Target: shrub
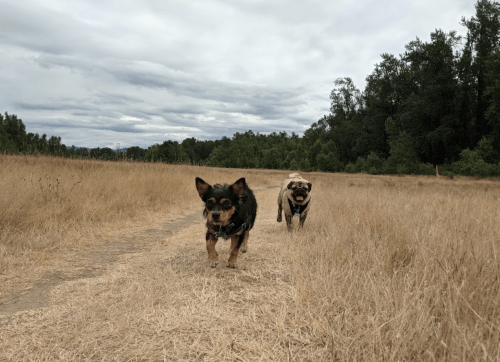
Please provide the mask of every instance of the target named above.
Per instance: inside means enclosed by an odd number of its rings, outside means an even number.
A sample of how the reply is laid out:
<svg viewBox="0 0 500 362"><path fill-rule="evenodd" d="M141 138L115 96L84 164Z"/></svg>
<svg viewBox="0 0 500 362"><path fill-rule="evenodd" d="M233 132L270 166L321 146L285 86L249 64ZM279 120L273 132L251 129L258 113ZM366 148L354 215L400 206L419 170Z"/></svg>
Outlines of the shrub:
<svg viewBox="0 0 500 362"><path fill-rule="evenodd" d="M467 176L480 176L478 177L494 176L499 174L499 166L486 163L480 156L480 151L476 149L477 150L472 151L469 149L464 149L460 154L461 159L451 165L451 169L454 173Z"/></svg>

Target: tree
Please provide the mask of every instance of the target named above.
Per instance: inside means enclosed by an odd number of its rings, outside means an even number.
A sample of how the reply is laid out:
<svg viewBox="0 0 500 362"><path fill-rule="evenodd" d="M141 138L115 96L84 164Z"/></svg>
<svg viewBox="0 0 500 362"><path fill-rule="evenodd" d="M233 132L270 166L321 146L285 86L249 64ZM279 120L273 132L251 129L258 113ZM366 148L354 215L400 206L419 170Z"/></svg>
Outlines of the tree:
<svg viewBox="0 0 500 362"><path fill-rule="evenodd" d="M493 164L498 163L497 161L499 156L498 153L497 149L495 149L493 141L493 137L488 137L484 136L478 143L476 149L479 156L482 159L487 163Z"/></svg>
<svg viewBox="0 0 500 362"><path fill-rule="evenodd" d="M160 150L159 145L157 142L155 145L149 146L147 152L146 150L145 159L150 162L155 162L160 160Z"/></svg>
<svg viewBox="0 0 500 362"><path fill-rule="evenodd" d="M489 61L491 57L495 57L494 51L499 49L500 29L500 5L497 1L479 0L475 5L476 12L476 16L469 19L462 18L462 25L466 26L468 30L467 37L467 47L475 52L472 64L472 69L475 79L476 101L475 123L476 133L476 141L488 134L492 131L492 127L488 122L486 114L492 101L491 94L486 91L498 78L498 73L492 77L492 73L489 68Z"/></svg>
<svg viewBox="0 0 500 362"><path fill-rule="evenodd" d="M112 159L116 158L116 154L114 150L108 147L103 147L105 148L100 149L100 158L108 159Z"/></svg>
<svg viewBox="0 0 500 362"><path fill-rule="evenodd" d="M332 100L330 108L331 114L335 117L340 117L346 120L352 120L355 116L357 112L363 105L363 100L360 91L355 87L352 78L346 77L344 78L338 78L334 83L337 87L332 90L330 94L330 99Z"/></svg>
<svg viewBox="0 0 500 362"><path fill-rule="evenodd" d="M90 155L90 153L88 149L84 147L82 147L77 149L76 148L75 154L80 157L89 157Z"/></svg>
<svg viewBox="0 0 500 362"><path fill-rule="evenodd" d="M457 158L460 151L458 134L465 132L461 128L457 111L457 99L456 95L457 85L456 61L454 49L461 39L454 32L446 33L438 29L431 34L431 43L424 43L418 39L408 44L404 59L408 62L410 74L414 87L414 91L406 100L403 107L406 113L405 123L402 127L414 138L414 147L422 161L437 164Z"/></svg>
<svg viewBox="0 0 500 362"><path fill-rule="evenodd" d="M48 141L48 144L49 152L53 154L56 154L57 152L61 147L61 137L51 136Z"/></svg>
<svg viewBox="0 0 500 362"><path fill-rule="evenodd" d="M326 172L339 172L343 171L345 167L340 160L338 155L336 146L333 141L329 141L329 142L321 146L321 150L316 156L316 164L319 170Z"/></svg>
<svg viewBox="0 0 500 362"><path fill-rule="evenodd" d="M498 151L496 161L500 162L500 77L498 76L500 73L500 49L497 49L490 57L488 60L487 67L488 71L487 76L490 81L485 93L490 99L490 103L486 113L486 118L491 131L491 142L493 147Z"/></svg>
<svg viewBox="0 0 500 362"><path fill-rule="evenodd" d="M323 119L326 124L324 142L331 140L335 143L337 148L339 157L342 163L346 163L355 160L358 155L355 148L357 140L361 132L361 122L363 117L364 105L363 99L361 93L354 85L351 78L346 77L344 78L338 78L335 82L336 87L330 93L331 104L330 108L331 114ZM311 163L315 162L311 159Z"/></svg>
<svg viewBox="0 0 500 362"><path fill-rule="evenodd" d="M0 129L1 134L0 135L1 145L0 145L3 149L3 151L12 152L18 152L23 151L24 153L27 149L26 134L26 128L24 124L21 119L17 118L17 115L9 115L6 111L1 121L2 125Z"/></svg>
<svg viewBox="0 0 500 362"><path fill-rule="evenodd" d="M127 149L126 154L127 158L130 158L136 160L140 160L144 158L146 154L146 150L141 148L137 146L132 146Z"/></svg>
<svg viewBox="0 0 500 362"><path fill-rule="evenodd" d="M356 146L358 153L363 155L371 152L375 152L385 157L389 157L389 150L385 128L385 122L388 117L396 117L402 110L402 106L409 95L416 91L411 81L409 69L407 62L390 54L382 54L382 63L376 64L373 73L366 78L367 84L363 96L366 109L362 125L361 137L357 141Z"/></svg>
<svg viewBox="0 0 500 362"><path fill-rule="evenodd" d="M182 146L176 141L167 140L169 141L165 141L159 146L158 155L161 161L170 163L189 162L189 157Z"/></svg>
<svg viewBox="0 0 500 362"><path fill-rule="evenodd" d="M15 152L16 148L11 136L7 131L7 126L6 121L3 116L4 115L0 114L0 151L7 152Z"/></svg>
<svg viewBox="0 0 500 362"><path fill-rule="evenodd" d="M100 148L98 147L96 148L91 148L90 151L90 157L93 158L100 158Z"/></svg>
<svg viewBox="0 0 500 362"><path fill-rule="evenodd" d="M390 155L386 162L386 167L385 171L389 173L405 174L416 173L418 172L418 164L419 160L414 148L414 141L410 134L403 130L400 122L389 117L386 121L386 131L389 137Z"/></svg>

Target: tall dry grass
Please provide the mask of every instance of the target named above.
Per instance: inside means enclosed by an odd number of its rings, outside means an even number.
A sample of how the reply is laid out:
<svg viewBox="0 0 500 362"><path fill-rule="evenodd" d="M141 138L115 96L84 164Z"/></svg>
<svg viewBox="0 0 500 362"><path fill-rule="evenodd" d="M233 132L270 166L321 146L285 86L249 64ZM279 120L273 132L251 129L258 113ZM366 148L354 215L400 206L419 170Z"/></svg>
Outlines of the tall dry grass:
<svg viewBox="0 0 500 362"><path fill-rule="evenodd" d="M294 281L299 290L303 303L308 306L307 317L316 327L316 335L329 347L331 360L410 361L458 360L463 361L500 361L500 186L498 182L466 180L445 180L433 178L413 177L330 176L318 175L315 179L315 214L308 220L310 233L302 241L298 235L290 247L295 258Z"/></svg>
<svg viewBox="0 0 500 362"><path fill-rule="evenodd" d="M77 173L81 161L45 160L45 169L37 171L39 176L55 163L53 177L67 167L65 188L71 188L82 176L87 180L113 174L113 179L141 177L139 171L148 175L144 180L163 188L166 170L183 194L172 188L163 195L161 189L147 202L136 200L155 222L157 213L201 212L200 203L194 185L194 176L200 176L210 183L217 181L232 182L244 175L256 192L259 208L255 227L251 233L249 252L239 257L239 269L207 268L204 244L204 225L196 225L174 235L164 244L156 242L149 251L125 257L101 277L67 282L51 292L52 305L42 310L28 311L0 320L0 359L39 361L58 360L281 361L500 361L500 265L498 257L500 246L500 186L498 182L463 178L450 180L433 177L400 177L310 173L303 175L313 183L313 205L304 229L288 234L285 225L276 223L278 189L268 186L277 186L288 173L284 171L215 169L183 166L88 163L88 171ZM128 226L122 220L141 216L124 210L98 219L80 218L72 224L53 216L46 232L81 228L83 236L93 223ZM133 201L136 193L148 194L131 181L123 183L122 191L104 185L99 201L119 204L127 194ZM7 158L2 165L16 165L25 173L38 167L28 159ZM227 255L227 245L222 240L218 246L222 264ZM81 192L80 203L92 193L100 194L98 188ZM47 205L46 215L61 215L55 202L53 212ZM27 192L34 186L23 181L21 188ZM64 233L60 233L62 245L68 241Z"/></svg>
<svg viewBox="0 0 500 362"><path fill-rule="evenodd" d="M177 218L200 209L200 202L195 188L194 177L202 175L212 182L234 182L242 174L236 170L220 170L212 168L154 163L111 162L39 156L18 156L0 155L0 295L8 291L27 287L31 281L43 274L48 264L52 264L60 251L89 245L104 237L108 237L132 223L147 225L156 222L159 217ZM261 179L263 184L267 182L265 177L256 176L256 180Z"/></svg>

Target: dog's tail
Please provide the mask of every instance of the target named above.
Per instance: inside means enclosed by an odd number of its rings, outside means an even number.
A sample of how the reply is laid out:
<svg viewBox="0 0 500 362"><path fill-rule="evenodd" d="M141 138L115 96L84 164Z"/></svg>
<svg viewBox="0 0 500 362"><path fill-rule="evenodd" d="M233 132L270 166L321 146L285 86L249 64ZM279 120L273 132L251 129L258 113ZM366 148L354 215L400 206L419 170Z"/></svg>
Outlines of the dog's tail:
<svg viewBox="0 0 500 362"><path fill-rule="evenodd" d="M289 174L289 178L302 178L299 173L291 173L293 174Z"/></svg>

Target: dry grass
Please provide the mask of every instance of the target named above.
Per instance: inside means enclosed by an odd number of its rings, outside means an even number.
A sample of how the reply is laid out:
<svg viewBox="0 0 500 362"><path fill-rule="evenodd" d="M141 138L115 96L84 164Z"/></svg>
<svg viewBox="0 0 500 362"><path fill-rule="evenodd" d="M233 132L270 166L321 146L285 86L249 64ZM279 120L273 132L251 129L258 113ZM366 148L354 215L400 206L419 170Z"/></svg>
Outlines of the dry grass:
<svg viewBox="0 0 500 362"><path fill-rule="evenodd" d="M312 225L316 231L307 239L307 248L302 243L294 247L297 267L294 280L318 328L322 339L331 346L331 358L363 360L460 360L464 361L485 360L500 360L500 266L498 258L500 247L500 208L500 185L489 181L439 180L434 178L396 177L342 176L333 185L328 177L319 178L316 189L329 190L330 196L321 197L315 205L322 210L322 214L316 213Z"/></svg>
<svg viewBox="0 0 500 362"><path fill-rule="evenodd" d="M121 188L103 188L101 199L120 203L125 194L132 199L129 207L139 204L135 212L124 210L93 221L125 226L124 220L140 220L140 213L149 212L151 221L160 212L174 214L200 212L200 204L194 185L194 176L200 176L210 183L216 181L231 182L244 175L256 192L259 207L256 225L251 233L248 253L239 256L239 269L207 268L203 224L186 227L167 238L144 233L142 239L150 248L123 256L99 277L74 280L51 289L49 306L0 318L0 360L67 361L288 361L500 361L500 264L498 258L500 246L500 186L497 182L462 179L449 180L432 177L397 177L311 173L303 175L313 183L313 208L303 230L288 235L285 225L276 223L277 186L288 172L259 170L227 170L181 166L97 163L80 174L76 171L80 161L44 160L65 165L67 189L81 176L88 180L106 175L111 180L126 178ZM77 221L58 220L58 228L37 226L40 233L75 228L83 235L92 228L84 224L89 219L74 216ZM21 170L37 170L37 163L21 159L5 158L2 165ZM217 247L221 261L227 260L228 242L221 241ZM81 203L100 190L89 187L79 192ZM137 190L136 179L156 185L147 191ZM24 225L19 219L1 225L3 235L15 225ZM152 194L154 187L163 188L147 202L135 193ZM53 205L46 214L57 215L57 203ZM20 187L30 190L30 183L19 183ZM2 188L7 174L2 166ZM3 246L5 254L17 249ZM46 253L57 255L59 246ZM168 169L170 179L162 183Z"/></svg>
<svg viewBox="0 0 500 362"><path fill-rule="evenodd" d="M96 239L113 238L118 231L130 226L131 221L146 228L156 223L159 217L175 218L192 213L199 207L199 197L193 190L195 177L202 173L209 178L220 180L218 169L180 165L108 162L91 160L78 160L41 156L14 156L0 155L0 296L13 290L26 287L29 282L41 277L54 262L58 252L74 248L81 248L95 243ZM240 174L235 169L223 176L223 182L234 182ZM257 176L263 179L266 185L265 177Z"/></svg>

